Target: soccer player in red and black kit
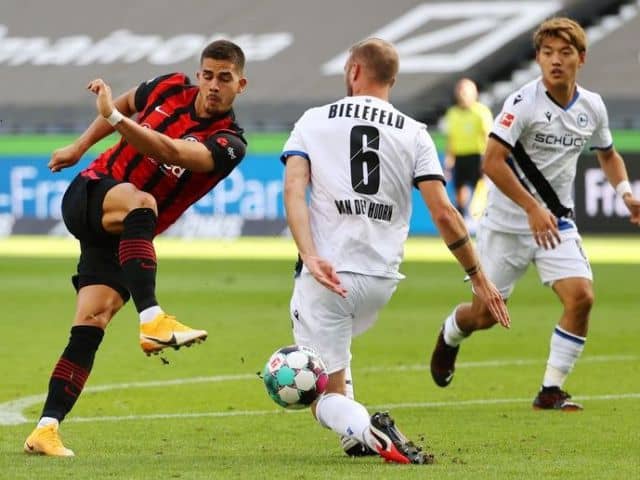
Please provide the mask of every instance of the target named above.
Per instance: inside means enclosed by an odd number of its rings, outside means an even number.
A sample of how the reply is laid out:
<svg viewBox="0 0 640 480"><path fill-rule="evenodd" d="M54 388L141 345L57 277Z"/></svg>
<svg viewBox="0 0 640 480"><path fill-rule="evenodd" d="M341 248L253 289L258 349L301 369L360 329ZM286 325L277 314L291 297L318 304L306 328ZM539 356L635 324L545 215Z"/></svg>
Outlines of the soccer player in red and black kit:
<svg viewBox="0 0 640 480"><path fill-rule="evenodd" d="M131 295L140 317L140 345L146 354L156 353L167 347L176 348L205 340L208 332L187 327L161 309L155 295L156 260L153 238L172 224L186 209L218 184L244 157L246 145L242 129L236 124L232 107L235 97L244 90L247 82L243 75L245 59L241 48L227 40L217 40L202 51L196 85L192 85L184 74L176 73L158 77L143 83L113 100L110 87L101 79L93 80L87 88L97 96L98 117L74 143L54 152L48 167L54 172L76 164L91 146L115 130L122 135L120 142L103 153L73 180L62 200L62 214L68 229L80 242L81 252L76 275L72 279L77 292L77 307L68 343L50 377L48 394L39 423L23 445L26 452L57 456L73 456L73 452L64 447L58 433L59 424L73 407L88 377L107 325ZM136 121L130 118L136 112Z"/></svg>

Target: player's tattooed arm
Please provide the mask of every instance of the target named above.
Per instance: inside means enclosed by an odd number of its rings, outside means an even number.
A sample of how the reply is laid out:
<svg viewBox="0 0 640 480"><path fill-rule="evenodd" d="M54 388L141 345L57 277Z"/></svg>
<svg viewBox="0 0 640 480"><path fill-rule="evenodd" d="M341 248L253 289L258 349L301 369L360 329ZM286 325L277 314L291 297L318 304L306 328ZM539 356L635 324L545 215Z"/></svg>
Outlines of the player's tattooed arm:
<svg viewBox="0 0 640 480"><path fill-rule="evenodd" d="M461 247L471 240L468 234L463 237L455 241L448 244L447 245L448 249L452 251Z"/></svg>

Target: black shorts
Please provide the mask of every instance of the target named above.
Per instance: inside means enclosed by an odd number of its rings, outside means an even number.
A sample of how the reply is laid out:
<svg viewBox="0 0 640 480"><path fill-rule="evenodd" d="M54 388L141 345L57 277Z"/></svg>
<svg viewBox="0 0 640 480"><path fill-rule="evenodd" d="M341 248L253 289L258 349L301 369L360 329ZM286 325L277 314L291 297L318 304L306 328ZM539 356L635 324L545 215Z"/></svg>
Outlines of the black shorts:
<svg viewBox="0 0 640 480"><path fill-rule="evenodd" d="M481 177L481 155L477 154L473 154L471 155L461 155L455 157L454 172L454 187L457 189L465 185L471 185L473 188L477 184Z"/></svg>
<svg viewBox="0 0 640 480"><path fill-rule="evenodd" d="M108 233L102 226L102 206L105 195L113 187L121 182L107 176L91 178L78 174L71 183L66 191L62 200L62 216L67 228L80 242L81 253L77 269L77 274L72 277L72 282L77 291L84 286L99 284L109 286L119 293L125 303L130 296L118 258L119 236Z"/></svg>

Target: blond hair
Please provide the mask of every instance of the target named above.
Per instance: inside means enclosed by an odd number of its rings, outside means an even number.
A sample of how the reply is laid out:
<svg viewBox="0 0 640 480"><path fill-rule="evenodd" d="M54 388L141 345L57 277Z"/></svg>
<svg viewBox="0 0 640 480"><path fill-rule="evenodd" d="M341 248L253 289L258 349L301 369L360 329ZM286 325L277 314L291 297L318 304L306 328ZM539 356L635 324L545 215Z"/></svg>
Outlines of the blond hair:
<svg viewBox="0 0 640 480"><path fill-rule="evenodd" d="M398 72L399 66L399 62L398 55L393 45L386 41L378 38L370 38L357 43L350 48L350 61L354 61L360 63L365 67L369 74L371 79L380 84L385 85L392 85Z"/></svg>
<svg viewBox="0 0 640 480"><path fill-rule="evenodd" d="M533 35L533 40L536 51L540 50L543 40L547 38L558 38L562 39L577 49L580 54L586 52L587 46L587 40L585 30L575 21L566 17L554 17L543 22L538 28Z"/></svg>

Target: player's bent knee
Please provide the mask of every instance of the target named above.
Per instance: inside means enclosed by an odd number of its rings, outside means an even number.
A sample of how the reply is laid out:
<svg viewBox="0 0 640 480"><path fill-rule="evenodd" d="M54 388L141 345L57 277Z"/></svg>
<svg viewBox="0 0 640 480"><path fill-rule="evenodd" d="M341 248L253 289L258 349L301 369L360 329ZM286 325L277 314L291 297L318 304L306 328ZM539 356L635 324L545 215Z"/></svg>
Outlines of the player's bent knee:
<svg viewBox="0 0 640 480"><path fill-rule="evenodd" d="M113 216L120 219L133 210L140 208L151 208L157 215L157 204L155 198L150 194L140 190L132 184L127 183L123 183L114 187L108 191L103 202L103 214L106 216Z"/></svg>
<svg viewBox="0 0 640 480"><path fill-rule="evenodd" d="M155 198L149 193L138 190L132 198L128 206L129 212L136 209L143 208L148 208L153 210L157 214L157 204Z"/></svg>
<svg viewBox="0 0 640 480"><path fill-rule="evenodd" d="M565 301L565 306L566 310L573 312L579 316L586 316L590 311L594 302L594 296L593 291L589 288L580 288L573 292L570 298Z"/></svg>

